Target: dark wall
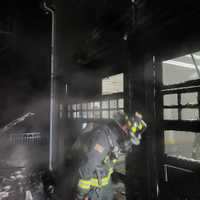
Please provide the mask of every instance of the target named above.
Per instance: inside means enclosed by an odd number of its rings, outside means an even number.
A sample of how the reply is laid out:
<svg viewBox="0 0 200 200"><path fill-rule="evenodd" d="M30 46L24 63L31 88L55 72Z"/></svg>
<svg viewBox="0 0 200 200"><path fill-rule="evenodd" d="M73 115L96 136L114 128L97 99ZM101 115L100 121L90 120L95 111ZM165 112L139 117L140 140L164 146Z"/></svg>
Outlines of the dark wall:
<svg viewBox="0 0 200 200"><path fill-rule="evenodd" d="M157 61L169 59L199 50L200 46L200 30L197 25L200 17L197 4L184 1L180 4L173 2L171 5L169 1L152 5L157 1L153 1L151 6L149 0L138 6L138 18L135 19L135 28L129 36L128 42L130 53L130 58L132 63L133 69L129 69L130 76L132 76L132 89L133 96L131 100L132 102L132 110L141 110L144 114L144 118L148 125L148 130L146 131L142 145L128 157L127 173L129 174L128 179L128 185L127 189L128 199L136 198L147 199L156 199L156 185L163 176L163 170L162 166L164 157L163 139L157 130L159 127L159 123L156 116L160 115L154 109L160 105L155 105L156 96L154 92L157 87L156 81L160 81L159 79L155 79L153 67L156 70L156 63L153 63L153 55Z"/></svg>
<svg viewBox="0 0 200 200"><path fill-rule="evenodd" d="M35 107L37 101L42 101L46 97L46 103L45 105L49 107L49 89L50 67L50 21L50 17L46 15L40 6L40 1L31 1L27 2L23 1L18 2L14 1L11 1L1 5L3 10L8 10L8 12L3 12L6 18L12 18L12 23L10 23L10 34L6 34L4 39L0 33L0 43L2 43L6 49L3 55L0 55L1 73L0 86L1 97L3 97L1 101L1 123L4 124L17 117L28 110L39 113L39 109ZM48 119L48 110L46 116Z"/></svg>
<svg viewBox="0 0 200 200"><path fill-rule="evenodd" d="M156 55L164 59L168 59L172 57L175 57L186 54L190 51L196 51L199 47L199 37L200 29L198 25L197 25L200 18L199 11L199 2L188 2L184 1L181 3L175 2L171 5L169 1L161 4L159 8L159 12L152 11L153 15L147 14L146 19L144 16L138 19L138 24L136 23L135 31L130 35L129 39L129 43L133 59L135 54L136 59L142 59L143 54L147 54Z"/></svg>

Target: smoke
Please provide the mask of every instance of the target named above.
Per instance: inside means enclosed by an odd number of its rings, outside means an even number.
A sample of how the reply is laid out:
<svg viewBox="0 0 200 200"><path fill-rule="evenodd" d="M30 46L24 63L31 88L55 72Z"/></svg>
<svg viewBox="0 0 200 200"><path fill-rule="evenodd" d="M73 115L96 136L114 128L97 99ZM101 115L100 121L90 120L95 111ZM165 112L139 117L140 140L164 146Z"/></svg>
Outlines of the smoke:
<svg viewBox="0 0 200 200"><path fill-rule="evenodd" d="M29 101L24 110L25 114L27 112L31 112L35 113L35 115L31 117L29 121L27 119L27 123L29 127L30 128L34 131L38 131L42 133L40 134L48 134L49 132L49 115L50 101L49 96L35 96Z"/></svg>

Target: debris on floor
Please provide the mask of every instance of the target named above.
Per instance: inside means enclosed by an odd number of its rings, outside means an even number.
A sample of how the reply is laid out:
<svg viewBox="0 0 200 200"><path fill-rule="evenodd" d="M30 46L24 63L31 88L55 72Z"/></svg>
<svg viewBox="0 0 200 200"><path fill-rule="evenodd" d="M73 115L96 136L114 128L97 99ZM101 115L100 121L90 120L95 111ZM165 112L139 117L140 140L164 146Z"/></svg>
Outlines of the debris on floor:
<svg viewBox="0 0 200 200"><path fill-rule="evenodd" d="M10 169L0 169L0 200L45 200L43 185L42 181L38 172L27 172L26 168L17 169L14 168Z"/></svg>

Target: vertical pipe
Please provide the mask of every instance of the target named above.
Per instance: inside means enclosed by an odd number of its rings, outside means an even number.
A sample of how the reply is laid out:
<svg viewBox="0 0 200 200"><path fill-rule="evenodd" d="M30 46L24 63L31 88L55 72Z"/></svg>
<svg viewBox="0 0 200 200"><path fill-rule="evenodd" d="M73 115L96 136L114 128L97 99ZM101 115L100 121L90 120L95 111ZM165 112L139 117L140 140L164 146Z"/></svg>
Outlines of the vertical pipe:
<svg viewBox="0 0 200 200"><path fill-rule="evenodd" d="M51 31L51 78L50 101L50 132L49 149L49 170L52 171L53 169L53 131L54 113L55 98L54 79L54 75L55 71L54 62L54 49L55 45L54 44L55 26L55 17L54 10L46 5L46 2L44 2L44 8L51 13L52 20Z"/></svg>

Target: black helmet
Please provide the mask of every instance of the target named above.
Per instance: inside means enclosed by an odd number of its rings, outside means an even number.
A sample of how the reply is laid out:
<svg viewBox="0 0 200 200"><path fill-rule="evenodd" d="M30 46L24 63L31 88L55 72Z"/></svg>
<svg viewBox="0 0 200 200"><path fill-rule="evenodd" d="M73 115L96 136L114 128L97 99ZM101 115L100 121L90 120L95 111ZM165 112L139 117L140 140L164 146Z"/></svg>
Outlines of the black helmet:
<svg viewBox="0 0 200 200"><path fill-rule="evenodd" d="M121 111L117 111L119 112L115 112L113 116L114 121L119 125L122 126L126 124L127 122L127 118L126 114Z"/></svg>

